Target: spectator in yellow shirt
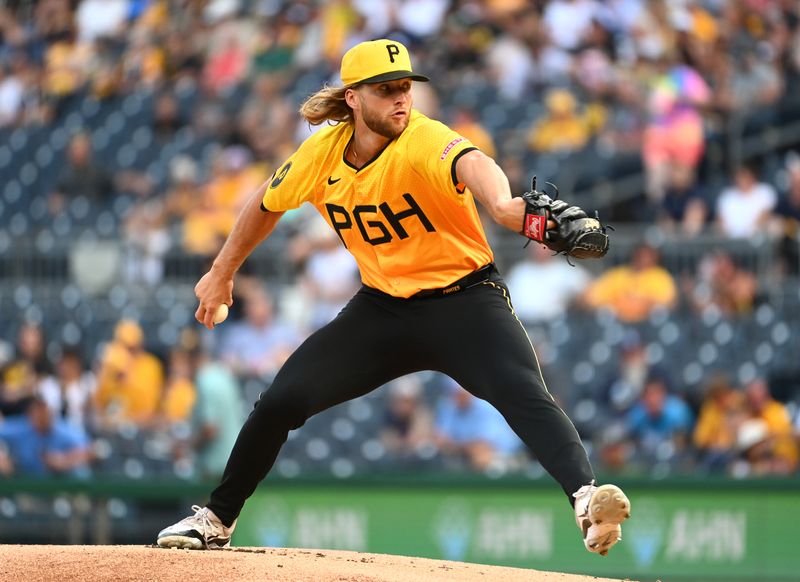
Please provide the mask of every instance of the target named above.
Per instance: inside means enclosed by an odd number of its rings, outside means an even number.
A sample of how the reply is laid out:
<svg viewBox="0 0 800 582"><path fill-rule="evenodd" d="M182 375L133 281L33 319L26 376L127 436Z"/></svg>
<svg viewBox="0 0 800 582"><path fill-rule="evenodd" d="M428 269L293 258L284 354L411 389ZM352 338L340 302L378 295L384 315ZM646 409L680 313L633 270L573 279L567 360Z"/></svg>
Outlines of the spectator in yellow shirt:
<svg viewBox="0 0 800 582"><path fill-rule="evenodd" d="M732 387L729 380L725 375L720 374L712 377L707 384L706 397L701 407L698 421L693 434L693 442L702 455L702 465L712 471L724 471L734 455L737 433L737 425L742 419L744 413L742 395Z"/></svg>
<svg viewBox="0 0 800 582"><path fill-rule="evenodd" d="M244 197L253 192L266 177L261 166L251 163L250 154L244 147L233 146L221 151L217 154L212 165L212 172L204 191L200 193L194 206L188 210L185 217L183 233L183 245L188 252L201 255L215 255L225 238L233 227Z"/></svg>
<svg viewBox="0 0 800 582"><path fill-rule="evenodd" d="M196 401L196 392L193 380L193 366L192 355L185 350L177 349L170 354L169 371L161 404L161 414L165 423L169 425L176 423L189 421Z"/></svg>
<svg viewBox="0 0 800 582"><path fill-rule="evenodd" d="M605 308L611 310L620 320L631 323L645 320L652 310L659 307L670 308L674 305L677 295L675 282L672 277L659 263L659 255L656 249L645 244L635 250L630 265L622 265L609 270L594 282L587 290L586 303L593 308Z"/></svg>
<svg viewBox="0 0 800 582"><path fill-rule="evenodd" d="M143 349L143 331L137 323L130 320L121 320L116 326L113 339L109 344L102 359L96 398L103 424L112 426L122 421L132 422L138 424L146 424L153 420L161 399L164 381L163 366L157 358Z"/></svg>
<svg viewBox="0 0 800 582"><path fill-rule="evenodd" d="M766 381L758 377L745 387L745 419L740 425L737 432L737 442L749 465L748 472L756 475L773 474L789 474L797 468L799 456L798 446L793 437L791 419L786 407L772 398Z"/></svg>
<svg viewBox="0 0 800 582"><path fill-rule="evenodd" d="M529 134L528 143L532 150L538 152L573 152L583 149L590 139L592 132L592 122L585 116L580 114L576 111L577 105L575 97L568 91L564 89L554 89L547 94L546 101L547 112L543 118L538 121Z"/></svg>
<svg viewBox="0 0 800 582"><path fill-rule="evenodd" d="M217 207L229 211L235 218L247 196L261 184L267 178L262 167L252 163L252 155L244 146L230 146L218 152L213 161L211 174L206 188L211 198Z"/></svg>
<svg viewBox="0 0 800 582"><path fill-rule="evenodd" d="M217 205L211 192L201 192L198 197L197 203L187 214L183 223L183 246L186 251L192 254L210 256L217 252L221 247L227 234L233 226L236 216L231 210Z"/></svg>
<svg viewBox="0 0 800 582"><path fill-rule="evenodd" d="M490 157L496 157L496 149L494 141L491 135L477 119L475 113L469 109L461 108L455 114L452 127L454 131L471 142L476 147Z"/></svg>

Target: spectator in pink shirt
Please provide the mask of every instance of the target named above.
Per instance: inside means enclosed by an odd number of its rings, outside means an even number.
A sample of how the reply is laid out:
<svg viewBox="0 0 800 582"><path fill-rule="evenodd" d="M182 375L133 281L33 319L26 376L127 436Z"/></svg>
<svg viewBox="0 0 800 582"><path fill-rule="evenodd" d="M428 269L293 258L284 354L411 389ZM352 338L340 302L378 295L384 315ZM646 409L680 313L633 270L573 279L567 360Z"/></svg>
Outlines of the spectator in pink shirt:
<svg viewBox="0 0 800 582"><path fill-rule="evenodd" d="M647 179L648 195L658 200L662 198L672 169L676 166L685 166L694 171L704 154L704 134L701 110L710 100L710 88L697 71L686 65L667 58L661 58L658 63L658 72L652 80L648 100L649 122L644 135L643 156Z"/></svg>

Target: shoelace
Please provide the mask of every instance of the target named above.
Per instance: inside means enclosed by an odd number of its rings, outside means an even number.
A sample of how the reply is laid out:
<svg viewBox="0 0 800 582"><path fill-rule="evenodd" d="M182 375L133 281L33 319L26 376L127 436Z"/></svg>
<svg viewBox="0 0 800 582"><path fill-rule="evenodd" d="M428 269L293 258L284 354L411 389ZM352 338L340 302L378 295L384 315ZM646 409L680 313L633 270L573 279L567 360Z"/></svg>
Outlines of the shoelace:
<svg viewBox="0 0 800 582"><path fill-rule="evenodd" d="M208 515L208 509L197 505L192 505L190 509L195 512L194 519L199 520L203 528L203 536L207 535L208 532L213 531L214 527Z"/></svg>
<svg viewBox="0 0 800 582"><path fill-rule="evenodd" d="M585 485L580 488L574 493L573 492L573 497L577 499L583 496L588 493L591 489L595 487L595 480L592 480L589 484Z"/></svg>

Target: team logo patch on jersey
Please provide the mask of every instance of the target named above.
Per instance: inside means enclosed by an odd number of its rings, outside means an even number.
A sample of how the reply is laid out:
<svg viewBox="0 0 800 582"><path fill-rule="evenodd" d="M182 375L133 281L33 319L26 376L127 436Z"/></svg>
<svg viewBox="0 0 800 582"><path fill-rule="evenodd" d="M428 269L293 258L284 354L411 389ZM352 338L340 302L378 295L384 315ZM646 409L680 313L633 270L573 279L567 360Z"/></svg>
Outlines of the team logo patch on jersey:
<svg viewBox="0 0 800 582"><path fill-rule="evenodd" d="M446 147L440 156L440 160L444 160L447 156L454 146L463 141L467 138L462 137L458 137L450 142Z"/></svg>
<svg viewBox="0 0 800 582"><path fill-rule="evenodd" d="M272 181L270 185L270 189L275 189L283 180L287 174L291 167L292 163L288 162L280 171L275 177Z"/></svg>

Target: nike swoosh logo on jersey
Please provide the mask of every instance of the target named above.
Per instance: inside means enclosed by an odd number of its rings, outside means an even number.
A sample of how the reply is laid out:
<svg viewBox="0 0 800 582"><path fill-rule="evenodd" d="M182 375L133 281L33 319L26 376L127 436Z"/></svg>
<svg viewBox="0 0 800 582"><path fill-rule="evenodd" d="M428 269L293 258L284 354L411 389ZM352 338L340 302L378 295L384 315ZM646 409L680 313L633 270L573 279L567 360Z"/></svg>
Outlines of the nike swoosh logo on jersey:
<svg viewBox="0 0 800 582"><path fill-rule="evenodd" d="M332 185L336 183L341 180L341 178L333 179L332 176L330 176L327 181L328 185Z"/></svg>

